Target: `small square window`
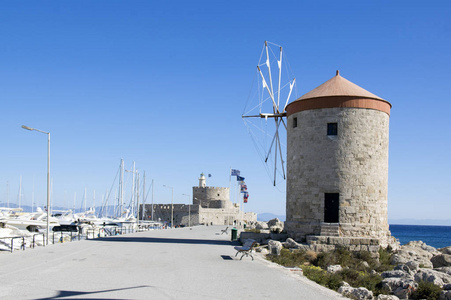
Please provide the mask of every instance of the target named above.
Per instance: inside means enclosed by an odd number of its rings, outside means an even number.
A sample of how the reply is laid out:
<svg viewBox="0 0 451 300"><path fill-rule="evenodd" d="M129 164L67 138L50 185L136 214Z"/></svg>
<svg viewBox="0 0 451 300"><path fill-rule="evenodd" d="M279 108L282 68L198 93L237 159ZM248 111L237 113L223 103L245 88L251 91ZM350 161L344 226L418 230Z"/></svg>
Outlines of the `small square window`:
<svg viewBox="0 0 451 300"><path fill-rule="evenodd" d="M338 128L337 123L328 123L327 126L327 134L328 136L333 135L337 135Z"/></svg>
<svg viewBox="0 0 451 300"><path fill-rule="evenodd" d="M293 128L296 128L297 126L297 119L295 116L293 119Z"/></svg>

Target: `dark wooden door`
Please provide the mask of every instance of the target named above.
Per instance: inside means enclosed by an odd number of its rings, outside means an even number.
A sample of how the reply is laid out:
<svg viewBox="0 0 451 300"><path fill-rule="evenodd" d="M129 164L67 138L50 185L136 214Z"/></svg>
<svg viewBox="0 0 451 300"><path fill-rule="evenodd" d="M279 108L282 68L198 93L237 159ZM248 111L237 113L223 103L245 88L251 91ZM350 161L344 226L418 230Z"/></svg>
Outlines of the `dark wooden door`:
<svg viewBox="0 0 451 300"><path fill-rule="evenodd" d="M325 197L324 216L324 222L327 223L338 223L339 221L339 194L337 193L325 193Z"/></svg>

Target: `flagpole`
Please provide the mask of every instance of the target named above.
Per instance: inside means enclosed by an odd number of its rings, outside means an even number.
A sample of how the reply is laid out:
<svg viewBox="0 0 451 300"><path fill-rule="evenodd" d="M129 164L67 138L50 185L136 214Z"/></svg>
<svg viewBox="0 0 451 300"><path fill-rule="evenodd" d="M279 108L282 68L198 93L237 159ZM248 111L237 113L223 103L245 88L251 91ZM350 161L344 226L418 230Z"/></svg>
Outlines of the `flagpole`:
<svg viewBox="0 0 451 300"><path fill-rule="evenodd" d="M232 174L231 176L232 169L230 166L229 179L229 199L231 198L230 196L232 195L231 192L231 178Z"/></svg>

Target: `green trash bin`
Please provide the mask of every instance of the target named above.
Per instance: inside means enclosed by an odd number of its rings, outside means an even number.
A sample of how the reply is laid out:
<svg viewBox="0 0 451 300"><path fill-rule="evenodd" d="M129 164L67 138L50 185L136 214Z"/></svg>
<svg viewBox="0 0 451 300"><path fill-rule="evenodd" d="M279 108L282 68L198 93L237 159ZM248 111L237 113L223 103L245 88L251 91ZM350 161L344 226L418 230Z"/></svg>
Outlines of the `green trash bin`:
<svg viewBox="0 0 451 300"><path fill-rule="evenodd" d="M231 239L232 241L236 241L237 239L237 231L239 231L235 228L232 228L231 231Z"/></svg>

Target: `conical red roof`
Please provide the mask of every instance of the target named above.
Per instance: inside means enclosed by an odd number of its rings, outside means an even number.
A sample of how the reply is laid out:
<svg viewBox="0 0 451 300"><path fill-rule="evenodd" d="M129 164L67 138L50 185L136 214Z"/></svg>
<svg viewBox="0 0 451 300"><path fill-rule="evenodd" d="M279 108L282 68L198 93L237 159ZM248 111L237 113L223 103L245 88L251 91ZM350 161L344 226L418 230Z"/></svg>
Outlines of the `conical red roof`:
<svg viewBox="0 0 451 300"><path fill-rule="evenodd" d="M335 76L321 85L292 102L286 107L287 115L291 115L293 113L305 110L339 107L349 107L375 109L390 114L391 103L375 95L344 78L340 76L338 70Z"/></svg>
<svg viewBox="0 0 451 300"><path fill-rule="evenodd" d="M336 76L309 92L305 94L296 100L301 100L322 97L347 96L351 96L376 99L385 100L375 95L353 83L339 75L339 71L337 71Z"/></svg>

